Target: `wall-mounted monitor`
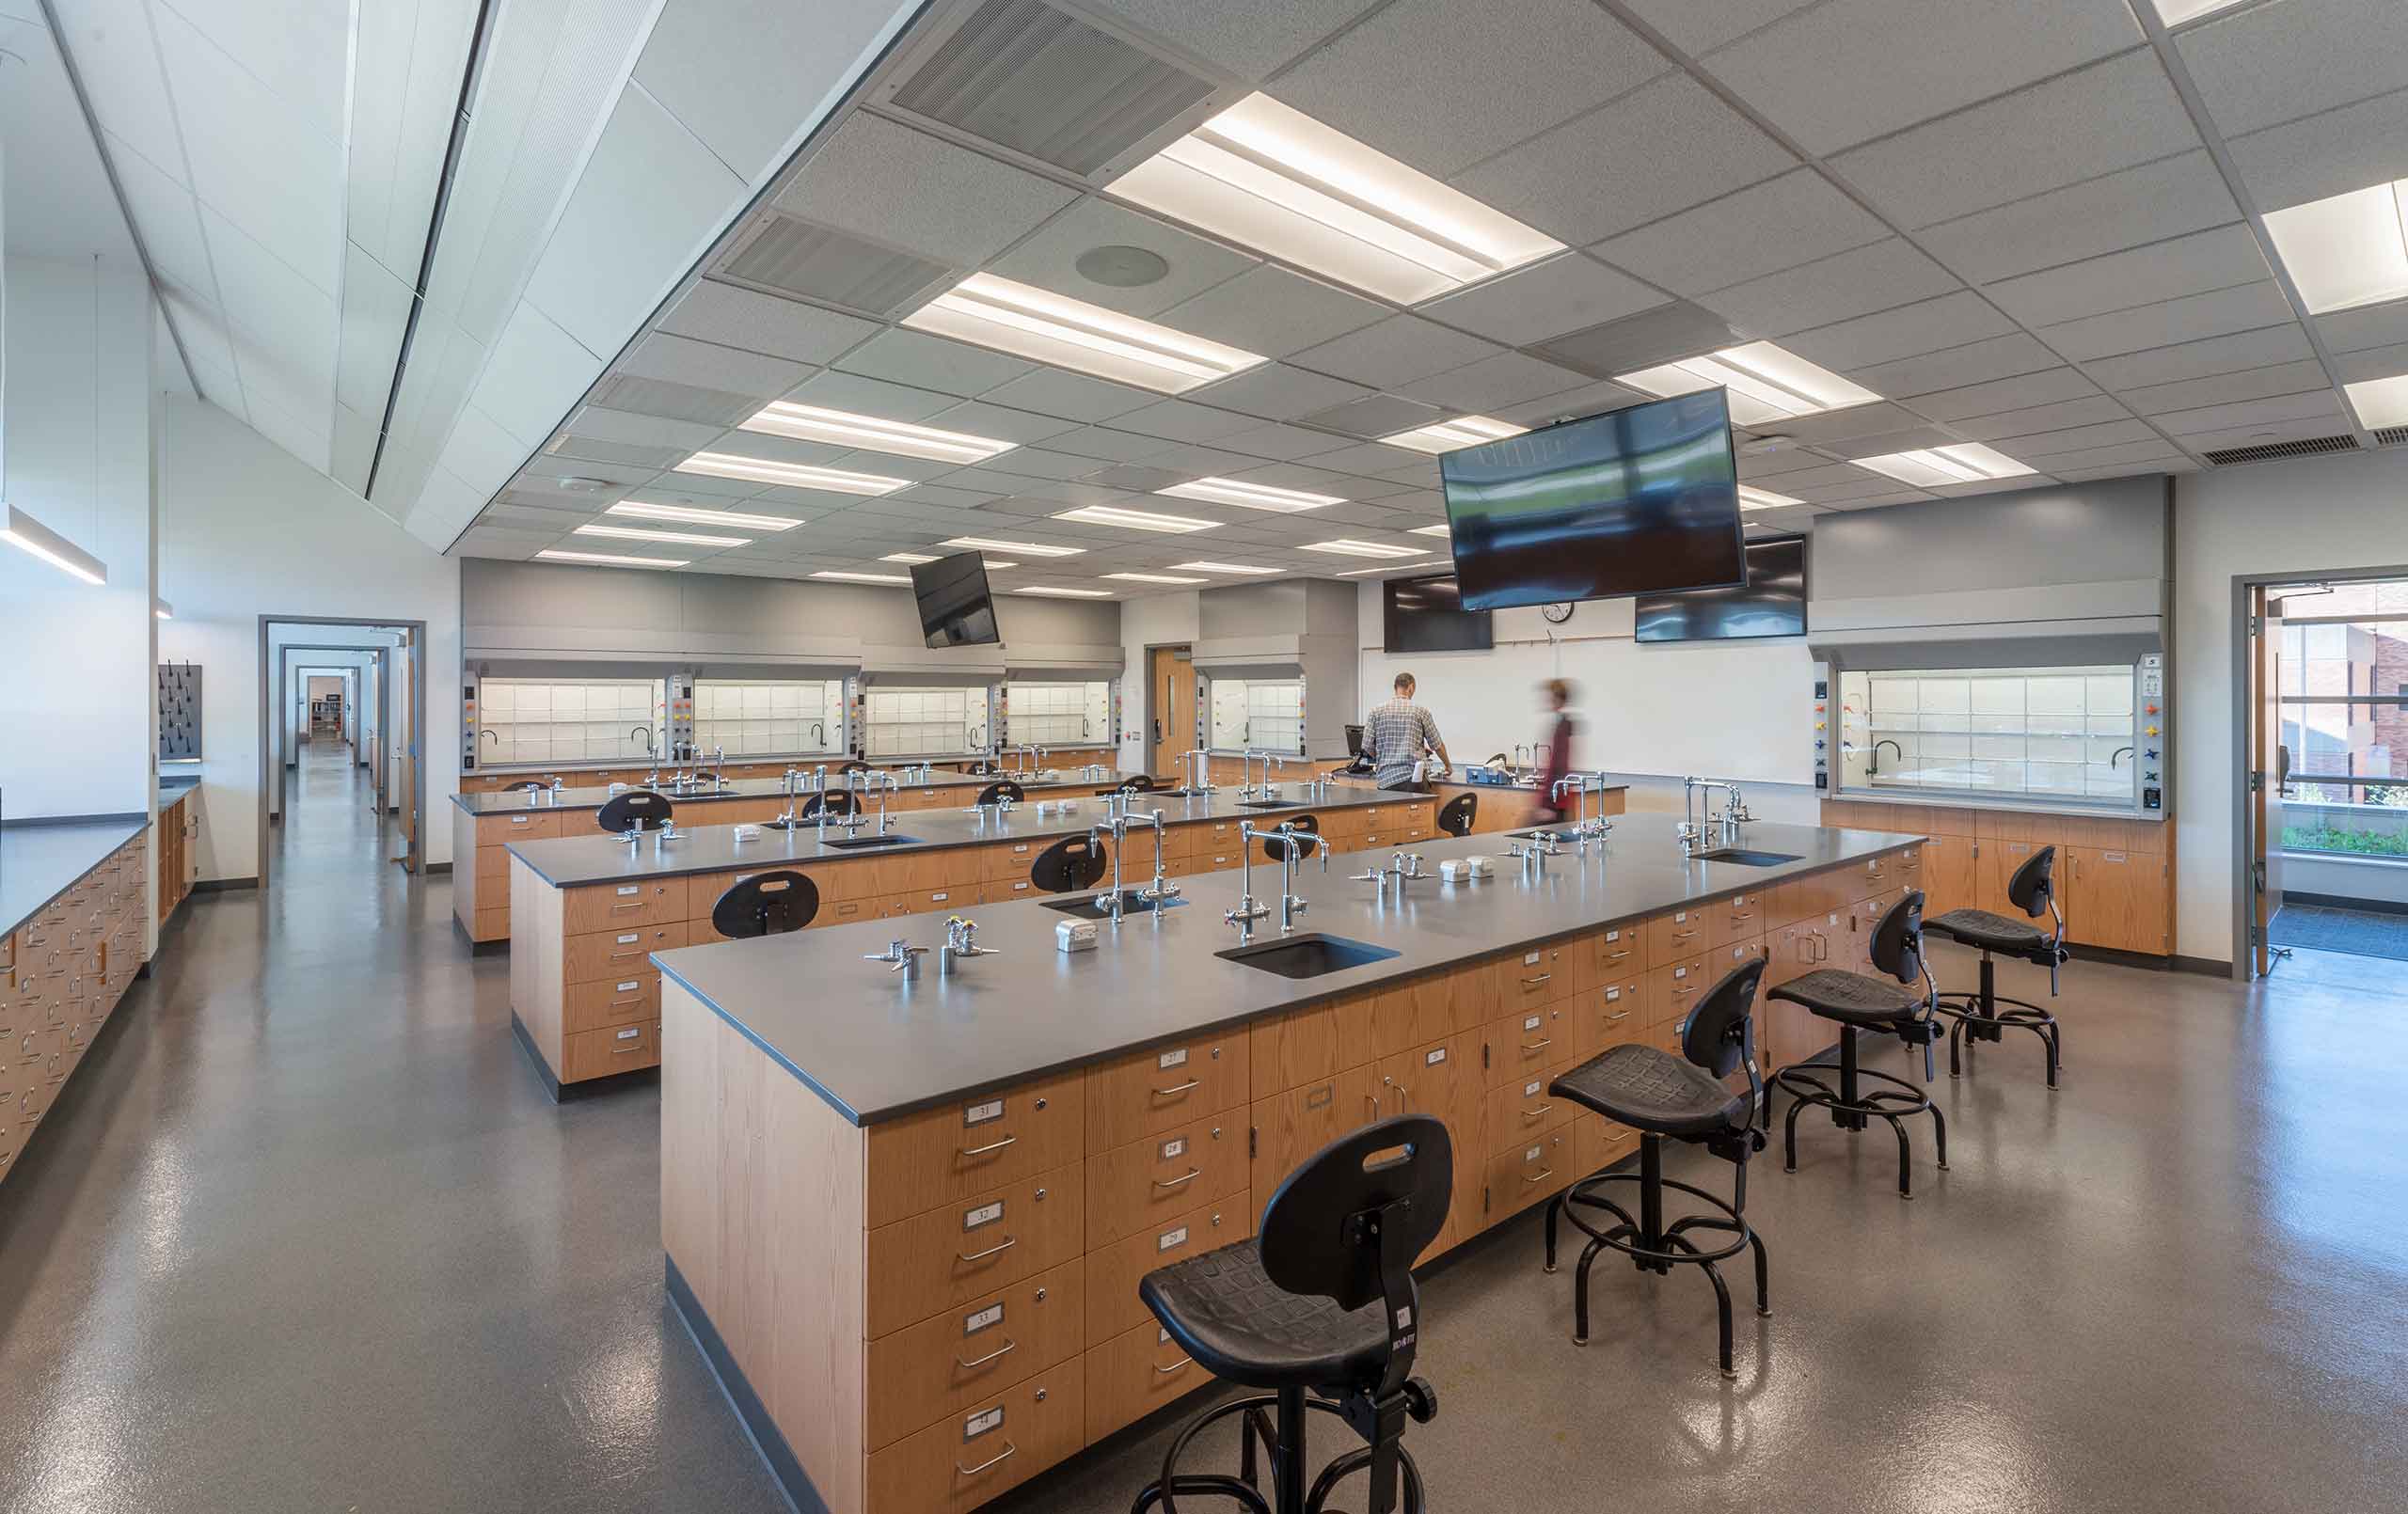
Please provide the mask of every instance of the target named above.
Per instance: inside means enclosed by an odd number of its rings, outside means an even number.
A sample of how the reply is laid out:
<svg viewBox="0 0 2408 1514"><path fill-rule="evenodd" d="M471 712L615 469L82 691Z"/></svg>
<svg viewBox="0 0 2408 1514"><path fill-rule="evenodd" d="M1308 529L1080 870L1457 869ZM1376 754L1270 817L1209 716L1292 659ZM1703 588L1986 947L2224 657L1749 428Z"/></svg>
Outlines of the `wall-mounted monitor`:
<svg viewBox="0 0 2408 1514"><path fill-rule="evenodd" d="M1384 650L1388 653L1425 653L1490 650L1494 643L1491 613L1464 608L1457 580L1450 576L1386 580L1384 584Z"/></svg>
<svg viewBox="0 0 2408 1514"><path fill-rule="evenodd" d="M1744 581L1743 533L1726 395L1716 388L1642 403L1444 454L1439 462L1458 580L1467 610L1740 585Z"/></svg>
<svg viewBox="0 0 2408 1514"><path fill-rule="evenodd" d="M999 643L1000 638L986 569L982 554L972 549L910 568L927 647L934 649Z"/></svg>
<svg viewBox="0 0 2408 1514"><path fill-rule="evenodd" d="M1635 607L1636 639L1643 643L1800 636L1806 632L1807 542L1802 536L1751 541L1746 547L1747 582L1740 586L1640 597Z"/></svg>

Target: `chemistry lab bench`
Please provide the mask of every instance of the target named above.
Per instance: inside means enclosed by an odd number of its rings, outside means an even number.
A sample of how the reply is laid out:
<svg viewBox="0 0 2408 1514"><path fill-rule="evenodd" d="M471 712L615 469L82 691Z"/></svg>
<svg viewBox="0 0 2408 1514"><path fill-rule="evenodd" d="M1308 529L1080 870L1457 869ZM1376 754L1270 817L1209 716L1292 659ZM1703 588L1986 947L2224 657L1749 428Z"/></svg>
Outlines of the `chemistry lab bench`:
<svg viewBox="0 0 2408 1514"><path fill-rule="evenodd" d="M551 764L520 764L471 769L461 774L458 792L474 794L504 792L514 783L534 781L547 785L556 778L578 787L606 786L610 781L637 782L652 772L698 765L690 761L682 765L605 760ZM824 763L832 770L853 757L841 752L771 759L733 759L718 769L730 779L780 779L790 766L809 770ZM950 772L967 772L995 761L990 754L946 752L943 753L881 755L871 765L879 769L933 765ZM1117 761L1117 747L1111 743L1091 743L1073 747L1045 748L1054 765L1110 765ZM1011 767L1011 753L1006 749L1003 766Z"/></svg>
<svg viewBox="0 0 2408 1514"><path fill-rule="evenodd" d="M874 957L898 935L935 945L935 923L878 922L661 952L661 1178L669 1291L798 1506L849 1514L972 1509L1211 1380L1164 1336L1137 1296L1148 1270L1249 1237L1262 1202L1302 1159L1345 1131L1404 1110L1442 1118L1455 1152L1450 1214L1426 1260L1636 1151L1637 1135L1546 1094L1555 1075L1625 1041L1673 1049L1688 1005L1736 961L1768 956L1767 986L1814 969L1867 964L1872 924L1916 880L1917 837L1751 823L1743 844L1789 859L1760 867L1684 859L1669 815L1617 819L1611 837L1470 881L1417 880L1380 894L1339 867L1299 877L1310 909L1288 938L1268 920L1252 932L1253 965L1232 959L1238 878L1190 876L1184 907L1128 916L1088 951L1057 951L1058 912L1033 901L981 907L975 943L995 953L907 974ZM1762 1016L1768 1064L1820 1047L1812 1028ZM1501 852L1497 837L1423 842L1430 864ZM1279 881L1257 869L1255 892L1275 898Z"/></svg>

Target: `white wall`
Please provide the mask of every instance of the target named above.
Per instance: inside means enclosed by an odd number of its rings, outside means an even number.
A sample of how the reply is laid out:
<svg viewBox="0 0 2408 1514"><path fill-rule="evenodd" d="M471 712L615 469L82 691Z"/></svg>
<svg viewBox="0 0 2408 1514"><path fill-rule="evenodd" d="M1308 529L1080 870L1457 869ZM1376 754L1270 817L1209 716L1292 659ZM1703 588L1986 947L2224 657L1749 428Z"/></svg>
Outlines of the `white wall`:
<svg viewBox="0 0 2408 1514"><path fill-rule="evenodd" d="M5 268L8 317L0 353L6 370L4 497L107 563L108 582L95 589L14 548L0 547L0 647L6 650L7 677L0 680L0 778L8 817L150 812L154 803L155 705L152 561L156 524L151 483L152 303L142 276L85 262L8 257Z"/></svg>
<svg viewBox="0 0 2408 1514"><path fill-rule="evenodd" d="M1127 599L1121 606L1121 638L1123 653L1123 715L1130 728L1122 733L1117 761L1123 769L1137 770L1146 767L1150 749L1149 722L1152 717L1148 646L1192 644L1200 635L1200 597L1196 591Z"/></svg>
<svg viewBox="0 0 2408 1514"><path fill-rule="evenodd" d="M459 564L434 552L347 490L293 459L235 418L201 402L179 396L167 401L161 511L164 595L175 606L177 620L161 624L164 654L203 664L205 730L198 800L204 812L199 868L202 879L257 877L256 823L259 811L260 615L332 616L383 622L423 620L429 624L424 855L431 864L451 860L448 797L457 788L462 716L456 691L460 666Z"/></svg>
<svg viewBox="0 0 2408 1514"><path fill-rule="evenodd" d="M2237 798L2241 775L2234 724L2233 578L2240 576L2408 566L2408 449L2272 463L2178 479L2175 553L2176 638L2174 737L2178 870L2177 950L2182 955L2226 962L2237 956L2233 924Z"/></svg>

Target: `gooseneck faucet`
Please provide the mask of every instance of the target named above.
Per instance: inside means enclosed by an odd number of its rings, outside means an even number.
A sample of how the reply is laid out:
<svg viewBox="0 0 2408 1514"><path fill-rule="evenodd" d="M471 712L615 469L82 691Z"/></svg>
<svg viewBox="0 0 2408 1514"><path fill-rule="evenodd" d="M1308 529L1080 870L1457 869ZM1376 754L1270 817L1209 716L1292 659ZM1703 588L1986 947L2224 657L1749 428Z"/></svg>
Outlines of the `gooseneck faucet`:
<svg viewBox="0 0 2408 1514"><path fill-rule="evenodd" d="M1270 911L1251 894L1252 843L1259 836L1280 839L1282 862L1281 933L1292 930L1295 917L1307 909L1307 901L1293 893L1293 872L1298 854L1307 844L1318 849L1323 845L1323 839L1316 832L1297 829L1291 821L1284 821L1274 830L1259 832L1251 821L1242 821L1240 827L1242 842L1242 896L1236 907L1225 912L1225 921L1240 927L1242 943L1249 937L1252 922L1266 918Z"/></svg>
<svg viewBox="0 0 2408 1514"><path fill-rule="evenodd" d="M1209 749L1194 749L1183 754L1182 761L1189 770L1186 780L1182 786L1195 793L1211 793L1213 787L1211 778Z"/></svg>
<svg viewBox="0 0 2408 1514"><path fill-rule="evenodd" d="M1884 745L1891 748L1897 753L1899 760L1903 762L1903 749L1895 739L1884 738L1874 743L1870 752L1867 769L1867 777L1877 776L1879 771L1879 751Z"/></svg>
<svg viewBox="0 0 2408 1514"><path fill-rule="evenodd" d="M1738 786L1734 781L1684 778L1684 819L1677 832L1685 856L1695 856L1705 847L1707 827L1712 825L1726 844L1739 840L1739 827L1753 820ZM1720 790L1729 796L1727 806L1718 816L1711 812L1710 791ZM1698 811L1700 794L1709 795L1703 814Z"/></svg>

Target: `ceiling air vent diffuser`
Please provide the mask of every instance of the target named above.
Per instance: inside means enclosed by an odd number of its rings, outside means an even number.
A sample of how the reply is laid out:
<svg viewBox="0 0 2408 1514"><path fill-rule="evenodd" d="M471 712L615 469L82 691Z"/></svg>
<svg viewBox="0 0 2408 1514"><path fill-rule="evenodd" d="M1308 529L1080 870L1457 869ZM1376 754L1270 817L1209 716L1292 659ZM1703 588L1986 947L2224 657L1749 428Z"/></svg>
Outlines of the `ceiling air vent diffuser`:
<svg viewBox="0 0 2408 1514"><path fill-rule="evenodd" d="M1034 0L987 0L890 98L893 105L1083 176L1092 173L1161 131L1211 94L1213 87L1093 26Z"/></svg>
<svg viewBox="0 0 2408 1514"><path fill-rule="evenodd" d="M874 316L892 316L917 305L924 292L951 275L946 267L918 257L884 248L847 234L784 215L772 215L747 238L716 274L767 293L809 299Z"/></svg>
<svg viewBox="0 0 2408 1514"><path fill-rule="evenodd" d="M2341 434L2207 451L2202 454L2211 465L2221 466L2315 454L2358 450L2353 435Z"/></svg>
<svg viewBox="0 0 2408 1514"><path fill-rule="evenodd" d="M2371 434L2378 445L2384 447L2408 443L2408 425L2403 425L2378 429Z"/></svg>

